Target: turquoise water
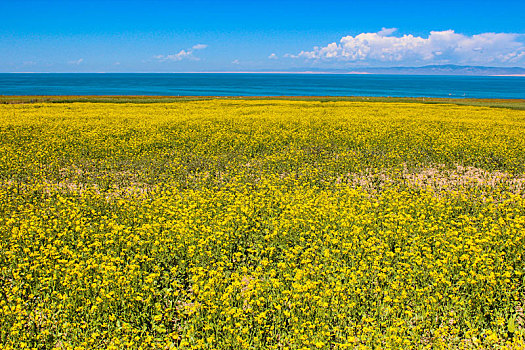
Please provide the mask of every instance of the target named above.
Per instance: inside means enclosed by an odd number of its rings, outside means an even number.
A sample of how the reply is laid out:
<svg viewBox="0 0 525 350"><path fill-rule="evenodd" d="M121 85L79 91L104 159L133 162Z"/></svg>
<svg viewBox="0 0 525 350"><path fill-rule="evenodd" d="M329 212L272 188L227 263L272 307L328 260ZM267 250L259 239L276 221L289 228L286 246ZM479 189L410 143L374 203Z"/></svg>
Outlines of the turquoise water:
<svg viewBox="0 0 525 350"><path fill-rule="evenodd" d="M448 76L380 75L295 74L231 74L226 73L208 74L175 73L171 74L143 74L139 73L105 74L43 74L21 73L19 74L0 74L0 95L145 95L198 96L383 96L406 97L448 97L471 98L525 98L525 77Z"/></svg>

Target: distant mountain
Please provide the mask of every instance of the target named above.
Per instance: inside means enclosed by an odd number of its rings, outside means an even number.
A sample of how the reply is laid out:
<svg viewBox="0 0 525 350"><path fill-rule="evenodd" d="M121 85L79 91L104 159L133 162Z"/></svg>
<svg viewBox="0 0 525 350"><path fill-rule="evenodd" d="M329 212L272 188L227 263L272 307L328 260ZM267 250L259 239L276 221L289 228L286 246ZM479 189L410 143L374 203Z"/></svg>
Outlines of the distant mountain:
<svg viewBox="0 0 525 350"><path fill-rule="evenodd" d="M445 65L426 65L428 66L416 67L400 67L378 68L368 68L363 70L371 73L394 74L403 74L426 75L481 75L485 76L490 75L525 75L525 68L517 67L497 67L475 66Z"/></svg>
<svg viewBox="0 0 525 350"><path fill-rule="evenodd" d="M412 67L368 67L341 69L304 68L295 69L290 73L297 72L326 73L340 73L385 74L414 75L462 75L483 76L506 75L525 75L525 68L519 67L497 67L475 66L447 65L426 65L428 66Z"/></svg>

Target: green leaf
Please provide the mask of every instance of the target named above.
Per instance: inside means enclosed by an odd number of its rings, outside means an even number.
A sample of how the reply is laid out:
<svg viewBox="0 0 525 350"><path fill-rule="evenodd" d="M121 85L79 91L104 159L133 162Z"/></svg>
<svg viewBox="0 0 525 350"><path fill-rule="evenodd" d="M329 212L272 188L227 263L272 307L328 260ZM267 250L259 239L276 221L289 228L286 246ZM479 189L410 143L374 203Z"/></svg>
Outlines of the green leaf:
<svg viewBox="0 0 525 350"><path fill-rule="evenodd" d="M166 328L162 325L158 326L154 326L154 330L159 333L166 333Z"/></svg>
<svg viewBox="0 0 525 350"><path fill-rule="evenodd" d="M508 330L510 333L514 333L515 331L516 330L514 317L511 316L508 321Z"/></svg>

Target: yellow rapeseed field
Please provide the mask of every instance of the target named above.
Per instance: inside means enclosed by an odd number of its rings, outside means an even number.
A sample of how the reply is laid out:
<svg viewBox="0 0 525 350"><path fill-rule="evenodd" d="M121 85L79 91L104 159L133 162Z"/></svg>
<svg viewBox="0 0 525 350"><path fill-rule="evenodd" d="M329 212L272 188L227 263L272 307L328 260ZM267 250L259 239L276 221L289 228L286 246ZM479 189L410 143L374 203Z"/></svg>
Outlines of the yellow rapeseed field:
<svg viewBox="0 0 525 350"><path fill-rule="evenodd" d="M292 101L276 100L218 100L144 104L72 103L0 105L0 345L6 349L357 349L524 348L525 257L525 111L439 104Z"/></svg>

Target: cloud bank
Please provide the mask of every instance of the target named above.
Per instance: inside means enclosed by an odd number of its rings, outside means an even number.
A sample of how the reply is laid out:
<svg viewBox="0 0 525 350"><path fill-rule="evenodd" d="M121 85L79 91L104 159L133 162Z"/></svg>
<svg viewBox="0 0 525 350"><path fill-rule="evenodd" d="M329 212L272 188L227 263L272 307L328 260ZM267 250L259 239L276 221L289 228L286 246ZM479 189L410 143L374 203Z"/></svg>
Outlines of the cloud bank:
<svg viewBox="0 0 525 350"><path fill-rule="evenodd" d="M176 54L160 55L155 56L156 59L162 62L169 61L181 61L185 59L197 61L201 59L193 55L194 52L198 50L202 50L208 47L204 44L195 44L191 49L181 50L177 53Z"/></svg>
<svg viewBox="0 0 525 350"><path fill-rule="evenodd" d="M417 36L410 34L395 37L396 28L383 28L377 33L362 33L355 36L348 35L341 38L339 42L334 42L322 47L315 47L310 51L302 51L297 54L287 54L286 57L320 61L339 61L397 65L406 64L424 64L509 65L518 65L525 64L525 34L503 33L483 33L470 36L458 33L453 30L439 31L431 31L427 37Z"/></svg>

